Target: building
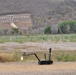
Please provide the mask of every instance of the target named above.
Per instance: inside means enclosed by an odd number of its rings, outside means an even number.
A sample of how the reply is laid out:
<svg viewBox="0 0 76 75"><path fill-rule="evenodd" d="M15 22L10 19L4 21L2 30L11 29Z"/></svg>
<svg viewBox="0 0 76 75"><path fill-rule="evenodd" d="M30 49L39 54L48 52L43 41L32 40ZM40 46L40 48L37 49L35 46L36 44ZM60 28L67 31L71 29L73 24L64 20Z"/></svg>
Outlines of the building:
<svg viewBox="0 0 76 75"><path fill-rule="evenodd" d="M17 27L18 29L21 30L24 34L28 34L29 33L29 30L32 26L31 14L10 14L10 15L2 15L2 16L0 16L0 34L5 34L3 33L4 30L7 30L7 33L6 34L11 34L12 28L14 28L14 26ZM12 24L14 24L12 25ZM15 25L13 26L13 25Z"/></svg>

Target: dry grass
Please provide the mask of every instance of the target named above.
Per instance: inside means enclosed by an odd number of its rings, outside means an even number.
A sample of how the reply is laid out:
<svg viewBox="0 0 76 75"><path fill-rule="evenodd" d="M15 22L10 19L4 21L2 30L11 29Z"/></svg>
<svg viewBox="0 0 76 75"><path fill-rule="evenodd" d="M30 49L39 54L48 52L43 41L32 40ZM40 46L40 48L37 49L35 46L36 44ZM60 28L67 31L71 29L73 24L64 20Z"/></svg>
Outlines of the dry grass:
<svg viewBox="0 0 76 75"><path fill-rule="evenodd" d="M61 62L63 61L63 62L69 62L69 61L72 61L73 62L73 61L76 61L76 51L61 51L59 50L59 51L56 50L56 51L52 51L52 57L51 57L53 61L57 62L56 61L60 61ZM22 52L18 50L15 50L15 51L8 53L7 52L2 52L2 53L0 53L0 60L2 62L4 61L4 62L19 62L19 61L22 61L20 59L21 56L22 56ZM35 52L34 53L36 53L40 60L45 60L45 58L44 58L44 54L46 54L46 60L48 60L50 58L48 57L48 52L45 51ZM24 56L24 60L23 61L25 61L25 62L30 62L31 61L31 62L34 61L34 62L37 62L38 61L34 55L31 55L31 56ZM30 54L31 52L28 52L27 54ZM32 52L33 53L33 52Z"/></svg>
<svg viewBox="0 0 76 75"><path fill-rule="evenodd" d="M3 62L8 62L12 61L12 54L11 53L7 53L3 52L1 53L0 54L0 61Z"/></svg>

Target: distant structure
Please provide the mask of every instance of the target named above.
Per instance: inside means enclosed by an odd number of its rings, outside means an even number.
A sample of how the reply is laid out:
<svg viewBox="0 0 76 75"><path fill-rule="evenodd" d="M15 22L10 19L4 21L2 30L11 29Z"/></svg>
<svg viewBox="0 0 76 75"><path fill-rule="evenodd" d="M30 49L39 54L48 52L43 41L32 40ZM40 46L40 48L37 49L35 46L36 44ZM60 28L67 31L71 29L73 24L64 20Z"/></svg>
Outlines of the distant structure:
<svg viewBox="0 0 76 75"><path fill-rule="evenodd" d="M20 28L18 29L20 30L25 34L29 34L29 32L32 32L30 30L32 26L31 14L12 14L8 15L4 15L0 16L0 36L2 34L11 34L12 30L12 29L16 27L16 28ZM6 32L7 32L8 33L6 33Z"/></svg>

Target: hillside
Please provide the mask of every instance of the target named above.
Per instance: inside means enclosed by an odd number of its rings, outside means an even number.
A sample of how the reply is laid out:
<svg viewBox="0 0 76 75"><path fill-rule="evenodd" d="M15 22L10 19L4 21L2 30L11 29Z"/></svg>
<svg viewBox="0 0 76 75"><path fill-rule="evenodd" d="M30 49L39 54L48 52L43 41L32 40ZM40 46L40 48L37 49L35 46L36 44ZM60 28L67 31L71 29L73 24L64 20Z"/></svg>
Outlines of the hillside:
<svg viewBox="0 0 76 75"><path fill-rule="evenodd" d="M57 31L57 24L62 21L65 20L76 20L76 1L74 0L0 0L0 15L8 14L17 13L30 13L32 16L32 20L34 25L33 26L33 33L43 33L44 29L47 25L52 25L53 34L54 33L58 32Z"/></svg>

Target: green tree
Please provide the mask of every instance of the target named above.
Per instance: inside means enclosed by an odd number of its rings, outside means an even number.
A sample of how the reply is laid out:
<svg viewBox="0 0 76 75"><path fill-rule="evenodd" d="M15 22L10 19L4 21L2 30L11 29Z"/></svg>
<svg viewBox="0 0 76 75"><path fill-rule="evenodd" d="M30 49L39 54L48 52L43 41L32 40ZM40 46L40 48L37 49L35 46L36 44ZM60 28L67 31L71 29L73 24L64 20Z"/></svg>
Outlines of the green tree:
<svg viewBox="0 0 76 75"><path fill-rule="evenodd" d="M45 34L51 34L51 26L47 26L44 31Z"/></svg>
<svg viewBox="0 0 76 75"><path fill-rule="evenodd" d="M76 33L76 21L65 21L61 23L60 23L58 27L58 33L65 33L63 34L72 33Z"/></svg>
<svg viewBox="0 0 76 75"><path fill-rule="evenodd" d="M17 28L12 28L13 31L11 32L14 34L19 34L19 29Z"/></svg>

